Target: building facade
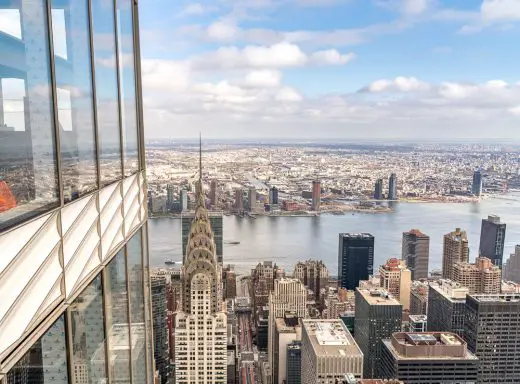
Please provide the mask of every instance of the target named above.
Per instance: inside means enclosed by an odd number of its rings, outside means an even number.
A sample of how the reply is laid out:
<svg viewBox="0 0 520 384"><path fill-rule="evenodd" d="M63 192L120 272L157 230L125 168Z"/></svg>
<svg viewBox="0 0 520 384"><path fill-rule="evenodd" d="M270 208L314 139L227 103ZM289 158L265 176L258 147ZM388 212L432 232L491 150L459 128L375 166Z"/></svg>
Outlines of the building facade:
<svg viewBox="0 0 520 384"><path fill-rule="evenodd" d="M301 327L299 324L299 319L294 312L286 312L283 318L275 318L273 356L273 364L271 368L273 373L273 383L282 383L287 382L288 377L288 373L287 369L288 365L288 347L295 342L301 342Z"/></svg>
<svg viewBox="0 0 520 384"><path fill-rule="evenodd" d="M356 234L348 233L339 233L339 239L338 262L338 273L339 287L354 291L358 286L360 280L368 280L369 276L373 274L374 250L374 236L367 233Z"/></svg>
<svg viewBox="0 0 520 384"><path fill-rule="evenodd" d="M461 230L460 228L456 228L454 231L444 235L443 250L442 273L442 277L446 279L453 279L453 267L456 262L469 262L469 246L466 232Z"/></svg>
<svg viewBox="0 0 520 384"><path fill-rule="evenodd" d="M468 350L466 342L459 336L449 332L437 333L412 333L400 332L392 335L391 339L383 340L381 364L378 378L397 379L409 384L437 384L442 383L475 384L477 380L477 371L479 364L479 359Z"/></svg>
<svg viewBox="0 0 520 384"><path fill-rule="evenodd" d="M328 270L323 261L308 260L304 262L299 262L295 265L293 275L294 277L299 279L306 287L314 292L315 300L319 300L320 291L323 286L328 282L329 276Z"/></svg>
<svg viewBox="0 0 520 384"><path fill-rule="evenodd" d="M165 276L157 276L151 275L151 282L152 308L153 335L154 337L154 357L156 370L159 372L161 384L166 384L169 379L169 346L167 302L167 294L166 292L167 284Z"/></svg>
<svg viewBox="0 0 520 384"><path fill-rule="evenodd" d="M482 293L486 293L490 294L495 293L500 293L501 287L502 274L500 268L493 264L491 260L485 257L477 257L476 262L472 264L465 262L456 262L453 267L453 281L454 281L468 288L470 294Z"/></svg>
<svg viewBox="0 0 520 384"><path fill-rule="evenodd" d="M287 377L286 384L301 384L301 341L295 341L287 345L287 366L286 364Z"/></svg>
<svg viewBox="0 0 520 384"><path fill-rule="evenodd" d="M314 211L318 211L320 210L321 200L321 185L320 181L316 180L315 179L312 183L312 204L311 209Z"/></svg>
<svg viewBox="0 0 520 384"><path fill-rule="evenodd" d="M380 362L381 346L381 340L391 337L392 334L401 330L402 318L402 305L392 296L383 290L367 290L358 288L355 293L356 297L355 308L355 339L363 354L364 358L363 378L376 378L377 368Z"/></svg>
<svg viewBox="0 0 520 384"><path fill-rule="evenodd" d="M393 172L389 178L389 185L388 196L388 200L395 200L398 198L397 189L397 175L394 173Z"/></svg>
<svg viewBox="0 0 520 384"><path fill-rule="evenodd" d="M515 252L511 254L509 258L503 265L502 273L503 275L503 280L507 281L516 282L520 282L520 245L515 245Z"/></svg>
<svg viewBox="0 0 520 384"><path fill-rule="evenodd" d="M402 258L411 272L411 280L428 279L429 256L430 240L429 236L423 233L418 229L412 229L409 231L403 233L402 242Z"/></svg>
<svg viewBox="0 0 520 384"><path fill-rule="evenodd" d="M176 315L175 340L175 384L211 383L218 384L227 384L227 367L228 363L227 352L227 315L223 307L222 294L222 268L216 257L216 246L210 221L210 217L205 205L202 189L200 187L197 199L197 205L188 238L188 242L186 250L186 258L181 270L182 276L182 310ZM199 185L202 185L202 154L200 154L199 175Z"/></svg>
<svg viewBox="0 0 520 384"><path fill-rule="evenodd" d="M410 315L427 315L428 297L429 285L427 282L417 281L413 281L411 286L410 303Z"/></svg>
<svg viewBox="0 0 520 384"><path fill-rule="evenodd" d="M472 195L479 197L481 196L483 187L482 176L481 171L477 170L475 170L473 175L472 184Z"/></svg>
<svg viewBox="0 0 520 384"><path fill-rule="evenodd" d="M223 263L223 215L222 211L210 211L208 212L211 228L213 232L213 237L215 242L216 250L217 261L221 264ZM186 257L186 251L188 243L188 240L192 222L195 216L195 212L191 211L183 212L181 216L182 245L183 259L183 264Z"/></svg>
<svg viewBox="0 0 520 384"><path fill-rule="evenodd" d="M465 324L465 340L467 341L469 350L480 359L477 383L520 383L520 294L496 294L494 295L469 295L466 301Z"/></svg>
<svg viewBox="0 0 520 384"><path fill-rule="evenodd" d="M302 321L301 374L301 384L325 384L334 383L341 380L349 373L355 376L356 378L361 379L363 374L363 354L352 336L346 328L342 321L338 319L332 320L314 320L308 319Z"/></svg>
<svg viewBox="0 0 520 384"><path fill-rule="evenodd" d="M383 179L377 179L375 183L374 189L374 193L373 198L376 200L382 200L383 198Z"/></svg>
<svg viewBox="0 0 520 384"><path fill-rule="evenodd" d="M0 208L0 376L4 383L20 384L52 382L59 383L116 382L153 383L152 329L147 246L147 194L144 168L143 135L137 5L134 1L38 0L20 0L1 4L0 9L15 28L7 28L5 23L0 23L0 119L3 128L0 132L1 203Z"/></svg>
<svg viewBox="0 0 520 384"><path fill-rule="evenodd" d="M468 288L450 280L441 280L430 283L428 298L428 321L427 328L429 332L452 332L464 338L464 324L466 296L469 292Z"/></svg>
<svg viewBox="0 0 520 384"><path fill-rule="evenodd" d="M383 265L379 267L380 283L380 287L384 289L394 296L397 297L405 310L409 310L410 306L411 273L403 260L399 260L395 258L391 258Z"/></svg>
<svg viewBox="0 0 520 384"><path fill-rule="evenodd" d="M277 188L273 186L269 191L269 204L274 205L278 205L279 203L278 194L278 190Z"/></svg>
<svg viewBox="0 0 520 384"><path fill-rule="evenodd" d="M479 252L479 256L489 258L494 264L500 268L502 268L506 229L506 224L501 221L499 216L491 215L486 219L482 219Z"/></svg>

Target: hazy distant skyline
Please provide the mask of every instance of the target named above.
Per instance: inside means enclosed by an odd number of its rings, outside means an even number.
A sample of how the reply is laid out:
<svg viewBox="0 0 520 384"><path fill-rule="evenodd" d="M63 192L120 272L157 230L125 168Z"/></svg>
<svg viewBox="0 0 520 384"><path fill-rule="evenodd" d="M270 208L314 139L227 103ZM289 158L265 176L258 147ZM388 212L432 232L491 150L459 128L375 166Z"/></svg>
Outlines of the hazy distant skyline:
<svg viewBox="0 0 520 384"><path fill-rule="evenodd" d="M520 50L516 49L520 36L520 0L218 0L195 3L187 1L151 0L140 3L141 39L146 138L190 138L200 130L205 138L277 138L413 139L488 138L520 140L520 75L516 65L520 60Z"/></svg>

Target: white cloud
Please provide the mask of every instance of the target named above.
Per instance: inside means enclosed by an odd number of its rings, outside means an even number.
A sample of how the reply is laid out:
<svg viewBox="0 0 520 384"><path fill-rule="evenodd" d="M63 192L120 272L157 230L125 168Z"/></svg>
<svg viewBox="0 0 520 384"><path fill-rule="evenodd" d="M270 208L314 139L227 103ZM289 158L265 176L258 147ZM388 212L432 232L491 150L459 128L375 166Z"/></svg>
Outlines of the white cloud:
<svg viewBox="0 0 520 384"><path fill-rule="evenodd" d="M213 12L217 10L217 8L213 6L207 5L200 3L192 3L183 8L181 12L178 15L178 17L196 16L199 15L207 14Z"/></svg>
<svg viewBox="0 0 520 384"><path fill-rule="evenodd" d="M207 29L207 34L210 39L218 41L230 41L234 39L237 35L239 31L237 27L229 23L226 23L222 21L218 21L211 24Z"/></svg>
<svg viewBox="0 0 520 384"><path fill-rule="evenodd" d="M264 70L255 70L248 73L245 77L243 81L244 86L248 87L259 88L266 87L270 88L279 86L281 83L282 75L280 71L263 69Z"/></svg>
<svg viewBox="0 0 520 384"><path fill-rule="evenodd" d="M403 0L402 9L403 13L410 15L416 15L424 13L427 9L429 5L429 0Z"/></svg>
<svg viewBox="0 0 520 384"><path fill-rule="evenodd" d="M484 0L481 6L481 10L482 18L487 21L503 21L520 20L520 1L516 0Z"/></svg>
<svg viewBox="0 0 520 384"><path fill-rule="evenodd" d="M184 62L179 62L168 60L152 60L144 59L142 62L142 77L143 85L150 91L176 91L185 90L190 83L191 79L190 80L191 71L188 63Z"/></svg>
<svg viewBox="0 0 520 384"><path fill-rule="evenodd" d="M520 117L520 104L516 106L509 109L509 112L516 116Z"/></svg>
<svg viewBox="0 0 520 384"><path fill-rule="evenodd" d="M425 91L429 89L430 87L428 83L419 80L413 77L407 77L399 76L392 80L385 79L381 79L373 82L366 87L361 90L363 92L377 93L386 92L404 92Z"/></svg>
<svg viewBox="0 0 520 384"><path fill-rule="evenodd" d="M303 99L302 95L295 90L289 87L282 87L284 88L280 89L276 95L275 99L276 101L280 101L297 102L303 100Z"/></svg>
<svg viewBox="0 0 520 384"><path fill-rule="evenodd" d="M344 54L339 53L336 49L330 49L328 50L319 51L312 53L311 58L312 62L319 65L343 65L355 58L355 54L352 53Z"/></svg>
<svg viewBox="0 0 520 384"><path fill-rule="evenodd" d="M19 10L15 9L0 9L0 31L4 32L18 38L21 38L21 33L20 14Z"/></svg>

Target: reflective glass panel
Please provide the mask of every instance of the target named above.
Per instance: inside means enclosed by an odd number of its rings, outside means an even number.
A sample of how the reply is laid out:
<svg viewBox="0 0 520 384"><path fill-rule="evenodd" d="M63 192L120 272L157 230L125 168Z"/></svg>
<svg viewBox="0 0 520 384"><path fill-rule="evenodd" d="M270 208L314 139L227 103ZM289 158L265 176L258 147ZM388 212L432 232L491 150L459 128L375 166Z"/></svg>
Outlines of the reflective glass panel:
<svg viewBox="0 0 520 384"><path fill-rule="evenodd" d="M69 308L72 333L72 360L71 364L73 375L72 382L76 384L94 384L107 382L106 367L105 342L102 286L100 275L94 279L94 280L74 301Z"/></svg>
<svg viewBox="0 0 520 384"><path fill-rule="evenodd" d="M138 147L136 96L135 89L135 74L134 61L133 38L132 3L130 0L116 0L118 28L118 35L120 91L122 126L123 150L124 167L125 175L129 175L135 173L138 169Z"/></svg>
<svg viewBox="0 0 520 384"><path fill-rule="evenodd" d="M128 314L128 302L125 257L124 251L122 249L107 266L105 275L107 280L105 297L106 301L107 332L108 338L108 361L113 383L130 383L130 348Z"/></svg>
<svg viewBox="0 0 520 384"><path fill-rule="evenodd" d="M56 164L52 98L50 83L50 66L47 11L44 0L23 1L17 0L0 0L0 230L27 218L34 216L58 205L59 201Z"/></svg>
<svg viewBox="0 0 520 384"><path fill-rule="evenodd" d="M118 88L116 60L114 13L114 5L112 1L100 0L92 0L92 15L94 47L95 69L96 104L98 130L101 185L106 185L121 178L121 160Z"/></svg>
<svg viewBox="0 0 520 384"><path fill-rule="evenodd" d="M66 343L64 319L62 315L29 350L7 374L6 380L7 384L68 384L67 364Z"/></svg>
<svg viewBox="0 0 520 384"><path fill-rule="evenodd" d="M127 254L130 306L130 317L132 333L132 355L133 384L146 383L146 365L145 360L146 356L144 307L143 286L143 270L141 244L141 232L137 232L127 244Z"/></svg>
<svg viewBox="0 0 520 384"><path fill-rule="evenodd" d="M154 381L154 371L150 367L153 367L152 332L151 309L151 304L150 300L151 296L150 282L149 261L149 257L146 245L143 249L144 254L143 257L144 281L145 282L144 287L145 296L144 294L145 302L145 320L147 339L147 366L149 367L148 371L149 378L148 379L149 383ZM142 233L142 240L146 241L148 234L147 235L148 228L146 223L141 229Z"/></svg>
<svg viewBox="0 0 520 384"><path fill-rule="evenodd" d="M92 84L92 78L88 12L88 0L52 0L52 17L53 43L57 89L58 115L60 135L64 197L65 202L73 200L96 189L97 181L95 141L93 117Z"/></svg>

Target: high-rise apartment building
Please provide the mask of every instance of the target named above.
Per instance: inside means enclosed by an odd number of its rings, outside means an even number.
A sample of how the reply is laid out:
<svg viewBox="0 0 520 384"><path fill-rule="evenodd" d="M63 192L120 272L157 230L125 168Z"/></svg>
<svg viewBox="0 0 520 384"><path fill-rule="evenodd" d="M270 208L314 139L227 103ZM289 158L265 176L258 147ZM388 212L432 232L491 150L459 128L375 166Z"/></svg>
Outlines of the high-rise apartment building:
<svg viewBox="0 0 520 384"><path fill-rule="evenodd" d="M286 384L301 384L301 341L295 341L287 345L287 363L286 367L287 375Z"/></svg>
<svg viewBox="0 0 520 384"><path fill-rule="evenodd" d="M174 185L172 184L167 184L166 188L167 192L166 205L167 210L170 211L173 209L174 205Z"/></svg>
<svg viewBox="0 0 520 384"><path fill-rule="evenodd" d="M308 260L304 262L299 262L295 265L293 275L294 277L299 279L306 287L314 292L315 299L318 301L319 299L320 289L325 286L328 281L329 277L328 269L322 261Z"/></svg>
<svg viewBox="0 0 520 384"><path fill-rule="evenodd" d="M222 211L209 211L208 213L211 227L213 234L213 238L215 242L217 260L221 265L223 262L223 215ZM186 250L188 245L189 235L191 229L191 225L195 215L195 211L182 212L181 219L181 228L183 260L183 264L186 257Z"/></svg>
<svg viewBox="0 0 520 384"><path fill-rule="evenodd" d="M368 280L369 276L373 274L374 248L374 238L371 234L365 233L356 234L352 233L339 233L339 239L338 262L338 273L339 287L354 291L358 286L360 280Z"/></svg>
<svg viewBox="0 0 520 384"><path fill-rule="evenodd" d="M240 212L244 210L244 190L240 188L238 188L234 190L236 191L235 192L234 209L238 212Z"/></svg>
<svg viewBox="0 0 520 384"><path fill-rule="evenodd" d="M247 203L248 201L247 207L249 209L247 210L251 212L255 210L257 201L257 197L256 190L254 186L252 186L248 188L248 198Z"/></svg>
<svg viewBox="0 0 520 384"><path fill-rule="evenodd" d="M189 204L187 190L185 189L181 189L180 194L180 211L183 212L188 210L188 202Z"/></svg>
<svg viewBox="0 0 520 384"><path fill-rule="evenodd" d="M470 294L482 293L486 293L490 294L495 293L500 293L502 277L500 268L494 265L490 259L483 257L477 257L476 262L473 264L465 262L456 262L453 267L453 281L454 281L468 288Z"/></svg>
<svg viewBox="0 0 520 384"><path fill-rule="evenodd" d="M364 359L363 378L376 378L377 368L380 362L381 346L381 340L391 337L393 333L401 331L402 319L402 305L394 297L384 290L370 290L357 288L355 294L355 339L363 354Z"/></svg>
<svg viewBox="0 0 520 384"><path fill-rule="evenodd" d="M510 254L509 258L503 265L502 274L503 272L503 280L508 281L516 282L520 282L520 245L515 245L515 253Z"/></svg>
<svg viewBox="0 0 520 384"><path fill-rule="evenodd" d="M499 216L493 215L489 215L487 219L482 219L479 252L479 256L490 258L494 265L502 268L505 238L506 228L506 224L501 221Z"/></svg>
<svg viewBox="0 0 520 384"><path fill-rule="evenodd" d="M188 244L186 250L186 258L182 267L182 310L176 315L175 340L175 384L212 383L225 383L227 379L227 316L222 304L222 268L216 257L215 242L208 212L204 204L204 197L201 188L197 197L197 206L188 238ZM202 166L200 158L199 171L199 181L201 184Z"/></svg>
<svg viewBox="0 0 520 384"><path fill-rule="evenodd" d="M482 181L482 175L480 170L476 170L473 175L472 184L472 195L480 197L482 193L483 182Z"/></svg>
<svg viewBox="0 0 520 384"><path fill-rule="evenodd" d="M311 209L314 211L318 211L320 210L321 198L321 185L320 181L316 180L315 179L312 183L312 205Z"/></svg>
<svg viewBox="0 0 520 384"><path fill-rule="evenodd" d="M322 320L308 319L302 321L301 374L301 384L325 384L338 382L344 378L346 374L351 374L360 379L363 375L363 354L356 342L341 320L337 319L331 320Z"/></svg>
<svg viewBox="0 0 520 384"><path fill-rule="evenodd" d="M399 300L405 310L409 310L410 306L411 273L403 260L399 260L395 258L387 259L387 262L379 267L380 283L380 287L384 289Z"/></svg>
<svg viewBox="0 0 520 384"><path fill-rule="evenodd" d="M209 195L211 206L214 209L217 204L218 194L217 195L218 184L218 180L214 179L210 181L210 191Z"/></svg>
<svg viewBox="0 0 520 384"><path fill-rule="evenodd" d="M383 179L377 179L375 183L374 189L374 193L373 198L376 200L382 200L383 198Z"/></svg>
<svg viewBox="0 0 520 384"><path fill-rule="evenodd" d="M283 318L287 312L293 313L296 318L303 318L307 317L307 313L306 302L307 292L300 280L292 278L282 278L274 281L274 288L269 297L268 341L268 357L271 368L273 384L282 384L278 382L277 371L274 366L278 364L275 353L275 335L276 319Z"/></svg>
<svg viewBox="0 0 520 384"><path fill-rule="evenodd" d="M2 127L0 135L0 375L2 382L11 384L50 383L153 382L152 332L147 245L147 193L145 184L139 40L136 3L132 1L70 0L19 0L0 3L4 21L0 23L0 120Z"/></svg>
<svg viewBox="0 0 520 384"><path fill-rule="evenodd" d="M402 259L405 260L407 266L410 270L412 280L416 280L428 278L429 251L430 245L430 240L429 236L423 233L418 229L412 229L409 231L403 233L402 242Z"/></svg>
<svg viewBox="0 0 520 384"><path fill-rule="evenodd" d="M223 271L223 299L233 299L237 296L236 285L236 274L233 265L228 265Z"/></svg>
<svg viewBox="0 0 520 384"><path fill-rule="evenodd" d="M269 204L274 205L275 205L279 204L278 195L278 190L277 188L273 186L269 191Z"/></svg>
<svg viewBox="0 0 520 384"><path fill-rule="evenodd" d="M253 311L255 322L258 320L258 315L261 310L261 308L268 305L269 295L274 289L274 282L276 278L283 275L283 270L271 261L265 261L261 263L258 263L256 267L251 270L251 295Z"/></svg>
<svg viewBox="0 0 520 384"><path fill-rule="evenodd" d="M413 281L411 286L410 305L410 315L426 315L427 313L428 298L429 284L426 282L417 281Z"/></svg>
<svg viewBox="0 0 520 384"><path fill-rule="evenodd" d="M393 172L389 178L389 185L388 196L388 200L395 200L398 198L397 189L397 175L394 173Z"/></svg>
<svg viewBox="0 0 520 384"><path fill-rule="evenodd" d="M428 322L427 327L429 332L452 332L464 338L464 324L466 295L470 293L468 288L450 280L441 280L430 283L428 298Z"/></svg>
<svg viewBox="0 0 520 384"><path fill-rule="evenodd" d="M453 279L453 267L456 262L469 262L469 248L467 234L458 227L454 231L444 235L443 250L442 273L443 278L448 279Z"/></svg>
<svg viewBox="0 0 520 384"><path fill-rule="evenodd" d="M156 370L159 372L161 384L166 384L169 379L169 339L167 321L168 321L167 304L167 295L166 290L167 284L165 276L156 275L152 275L151 278L152 315L154 344L154 357Z"/></svg>
<svg viewBox="0 0 520 384"><path fill-rule="evenodd" d="M409 384L437 384L442 383L475 384L477 377L477 371L479 364L479 359L468 350L466 342L461 337L449 332L419 333L398 332L393 334L391 338L382 341L382 355L379 367L378 378L397 379Z"/></svg>
<svg viewBox="0 0 520 384"><path fill-rule="evenodd" d="M477 383L491 383L500 384L520 382L520 294L496 294L494 295L469 295L466 300L465 317L465 340L467 341L469 350L475 354L480 360L478 372Z"/></svg>

